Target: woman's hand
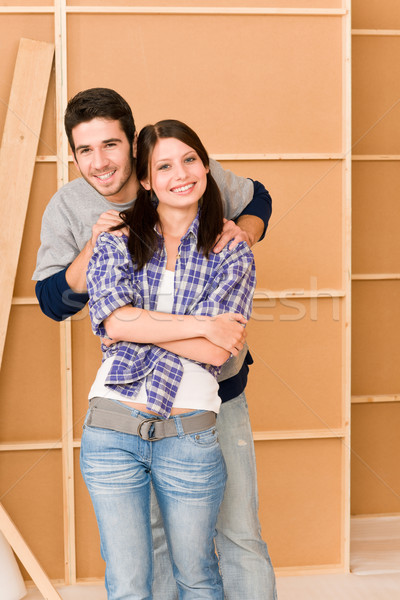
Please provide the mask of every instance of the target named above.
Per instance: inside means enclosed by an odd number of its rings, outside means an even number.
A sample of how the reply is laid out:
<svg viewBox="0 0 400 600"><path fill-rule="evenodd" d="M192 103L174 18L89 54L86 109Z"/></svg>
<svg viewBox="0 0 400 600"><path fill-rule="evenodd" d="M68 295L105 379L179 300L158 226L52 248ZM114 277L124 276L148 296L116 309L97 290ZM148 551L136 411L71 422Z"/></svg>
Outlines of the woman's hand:
<svg viewBox="0 0 400 600"><path fill-rule="evenodd" d="M205 332L204 337L214 344L223 348L228 352L235 356L242 350L247 334L244 326L247 322L245 318L240 314L232 313L226 313L207 319L205 326Z"/></svg>

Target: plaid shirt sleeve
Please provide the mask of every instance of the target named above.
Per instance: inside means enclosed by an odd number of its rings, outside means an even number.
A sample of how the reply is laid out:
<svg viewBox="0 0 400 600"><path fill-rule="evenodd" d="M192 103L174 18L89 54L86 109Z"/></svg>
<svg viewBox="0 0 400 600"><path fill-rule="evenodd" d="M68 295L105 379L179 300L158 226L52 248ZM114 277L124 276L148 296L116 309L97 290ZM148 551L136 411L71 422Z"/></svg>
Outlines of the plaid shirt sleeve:
<svg viewBox="0 0 400 600"><path fill-rule="evenodd" d="M248 320L251 314L254 291L256 282L254 258L252 253L248 246L245 242L241 242L232 250L225 248L220 255L222 259L218 265L213 277L211 287L207 293L206 299L199 301L196 305L191 308L190 313L206 316L214 316L228 312L241 314Z"/></svg>
<svg viewBox="0 0 400 600"><path fill-rule="evenodd" d="M103 337L107 337L103 322L114 310L126 305L141 305L140 297L135 291L135 286L132 278L133 268L124 236L118 237L108 233L102 233L98 238L93 254L88 264L87 277L87 283L89 298L89 311L94 334Z"/></svg>

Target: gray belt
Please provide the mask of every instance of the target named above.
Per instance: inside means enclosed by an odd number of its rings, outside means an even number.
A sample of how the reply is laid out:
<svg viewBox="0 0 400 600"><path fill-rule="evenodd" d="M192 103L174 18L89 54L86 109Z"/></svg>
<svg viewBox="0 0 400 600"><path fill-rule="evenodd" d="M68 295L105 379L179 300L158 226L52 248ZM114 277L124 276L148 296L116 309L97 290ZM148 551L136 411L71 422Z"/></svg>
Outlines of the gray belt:
<svg viewBox="0 0 400 600"><path fill-rule="evenodd" d="M151 441L156 441L168 437L174 437L178 435L175 419L161 419L157 417L144 418L132 416L129 408L117 403L110 399L102 397L94 397L89 402L89 412L86 422L87 426L103 428L134 435L137 435L144 440ZM183 414L179 415L181 422L182 428L185 434L197 433L208 429L216 424L216 414L210 410L197 415L187 415Z"/></svg>

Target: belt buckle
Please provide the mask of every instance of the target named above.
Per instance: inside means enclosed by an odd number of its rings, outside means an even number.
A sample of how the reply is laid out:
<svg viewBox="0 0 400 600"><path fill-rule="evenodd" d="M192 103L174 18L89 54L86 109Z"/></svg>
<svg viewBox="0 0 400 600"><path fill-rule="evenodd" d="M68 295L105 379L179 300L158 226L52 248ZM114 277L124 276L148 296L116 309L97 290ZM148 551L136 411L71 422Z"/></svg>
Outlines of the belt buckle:
<svg viewBox="0 0 400 600"><path fill-rule="evenodd" d="M137 430L137 435L142 439L145 441L155 442L163 438L151 437L146 437L148 438L143 437L142 432L142 427L145 423L149 423L151 424L160 421L160 419L158 418L150 418L148 419L143 419L139 424Z"/></svg>

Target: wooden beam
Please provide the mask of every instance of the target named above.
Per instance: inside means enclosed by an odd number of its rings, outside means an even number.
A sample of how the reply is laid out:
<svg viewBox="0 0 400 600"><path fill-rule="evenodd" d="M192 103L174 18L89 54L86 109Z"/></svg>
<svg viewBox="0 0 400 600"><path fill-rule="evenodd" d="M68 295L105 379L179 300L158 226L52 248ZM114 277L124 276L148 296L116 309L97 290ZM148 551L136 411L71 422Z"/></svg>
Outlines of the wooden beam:
<svg viewBox="0 0 400 600"><path fill-rule="evenodd" d="M2 268L0 272L0 288L2 292L2 301L0 305L0 367L2 359L23 232L37 150L54 53L54 46L48 43L21 38L16 62L0 152L0 176L3 182L1 201L2 224L0 240L0 251L2 258ZM13 522L0 503L0 530L22 562L45 599L50 600L60 600L60 597Z"/></svg>
<svg viewBox="0 0 400 600"><path fill-rule="evenodd" d="M352 404L371 404L375 403L400 402L400 394L393 394L389 395L353 395L351 399Z"/></svg>
<svg viewBox="0 0 400 600"><path fill-rule="evenodd" d="M19 531L1 504L0 505L0 516L1 530L4 536L31 576L32 576L37 587L43 596L44 600L62 600L61 597L55 589L41 566L24 540Z"/></svg>
<svg viewBox="0 0 400 600"><path fill-rule="evenodd" d="M2 183L1 204L2 224L0 238L0 254L2 258L2 267L0 271L0 287L2 294L2 301L0 305L0 368L2 360L16 274L36 155L53 58L54 46L48 43L25 39L21 39L17 57L0 152L0 176Z"/></svg>

